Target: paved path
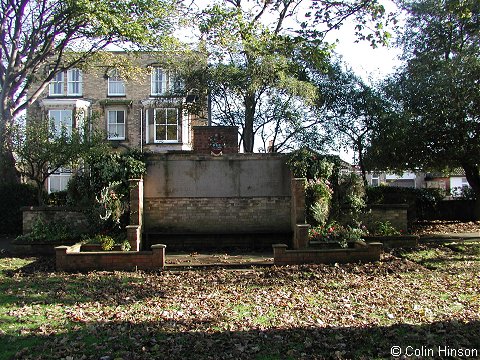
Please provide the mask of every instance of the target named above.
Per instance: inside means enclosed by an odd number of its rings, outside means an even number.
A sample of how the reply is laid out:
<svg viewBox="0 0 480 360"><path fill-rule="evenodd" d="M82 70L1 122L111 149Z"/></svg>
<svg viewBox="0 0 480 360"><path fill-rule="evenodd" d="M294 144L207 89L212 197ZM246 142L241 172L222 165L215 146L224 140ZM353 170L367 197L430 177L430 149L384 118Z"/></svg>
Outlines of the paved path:
<svg viewBox="0 0 480 360"><path fill-rule="evenodd" d="M183 268L187 267L217 267L240 268L259 266L269 266L273 265L273 252L245 252L223 253L221 251L213 253L199 253L195 252L191 253L169 253L167 248L166 257L166 265L167 269Z"/></svg>

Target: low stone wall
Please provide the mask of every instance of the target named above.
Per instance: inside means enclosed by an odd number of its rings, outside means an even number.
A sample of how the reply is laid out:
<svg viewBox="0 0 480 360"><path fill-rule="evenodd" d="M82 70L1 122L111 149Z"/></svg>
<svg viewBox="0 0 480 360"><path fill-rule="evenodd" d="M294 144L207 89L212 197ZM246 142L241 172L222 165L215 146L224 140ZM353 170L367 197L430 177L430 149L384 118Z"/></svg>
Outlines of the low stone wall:
<svg viewBox="0 0 480 360"><path fill-rule="evenodd" d="M73 245L78 242L78 240L66 241L59 243L37 243L39 242L32 243L26 242L22 243L15 240L12 244L11 249L12 254L19 256L31 256L35 257L40 256L48 256L53 257L55 254L55 247L65 245Z"/></svg>
<svg viewBox="0 0 480 360"><path fill-rule="evenodd" d="M61 246L55 248L56 254L56 267L57 271L79 271L102 270L124 270L128 271L137 270L160 270L164 268L165 264L165 250L166 246L162 244L157 244L152 246L150 251L130 251L126 252L122 251L94 252L81 252L81 244L76 244L72 246Z"/></svg>
<svg viewBox="0 0 480 360"><path fill-rule="evenodd" d="M41 220L45 223L58 222L62 222L67 224L72 231L80 232L78 233L86 232L88 228L88 220L86 216L82 211L75 209L63 207L52 207L44 206L42 207L26 207L22 208L23 214L23 235L31 232L32 228L36 221Z"/></svg>
<svg viewBox="0 0 480 360"><path fill-rule="evenodd" d="M363 221L369 229L375 229L375 222L384 222L389 221L392 226L398 230L407 231L408 227L408 204L376 204L374 205L370 205L370 211L364 215Z"/></svg>
<svg viewBox="0 0 480 360"><path fill-rule="evenodd" d="M392 248L414 247L418 246L419 236L415 235L403 235L401 236L366 236L363 238L367 243L378 242L383 244L386 248L394 249Z"/></svg>
<svg viewBox="0 0 480 360"><path fill-rule="evenodd" d="M354 248L338 249L309 249L287 250L288 246L284 244L277 244L273 245L274 255L274 264L279 265L319 264L347 263L362 262L370 262L379 261L383 245L380 243L371 243L367 244L363 242L359 241L354 243Z"/></svg>

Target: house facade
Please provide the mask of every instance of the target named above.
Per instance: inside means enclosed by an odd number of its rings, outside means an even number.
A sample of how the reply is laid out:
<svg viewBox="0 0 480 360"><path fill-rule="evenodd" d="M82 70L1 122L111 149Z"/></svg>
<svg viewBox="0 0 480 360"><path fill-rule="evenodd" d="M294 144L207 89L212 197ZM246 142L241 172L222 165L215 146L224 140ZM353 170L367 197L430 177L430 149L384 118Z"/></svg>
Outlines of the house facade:
<svg viewBox="0 0 480 360"><path fill-rule="evenodd" d="M85 119L95 119L92 126L104 132L107 140L118 148L134 148L155 153L174 151L187 151L192 149L192 127L207 125L207 110L191 112L193 102L198 100L198 94L187 94L175 71L160 65L162 53L145 53L129 54L122 52L109 52L109 63L88 66L84 69L74 68L58 73L41 96L29 110L29 116L52 121L57 129L63 128L68 132L84 123ZM64 190L71 174L70 169L61 169L58 173L51 176L48 182L48 192ZM126 61L115 61L115 57L122 57L128 61L128 72L122 65Z"/></svg>
<svg viewBox="0 0 480 360"><path fill-rule="evenodd" d="M447 198L452 198L461 197L465 188L471 188L462 169L458 168L459 169L454 169L447 174L437 173L411 172L405 172L401 174L392 174L384 172L373 172L367 173L367 181L370 186L392 186L399 187L422 188L434 188L443 190L447 194Z"/></svg>

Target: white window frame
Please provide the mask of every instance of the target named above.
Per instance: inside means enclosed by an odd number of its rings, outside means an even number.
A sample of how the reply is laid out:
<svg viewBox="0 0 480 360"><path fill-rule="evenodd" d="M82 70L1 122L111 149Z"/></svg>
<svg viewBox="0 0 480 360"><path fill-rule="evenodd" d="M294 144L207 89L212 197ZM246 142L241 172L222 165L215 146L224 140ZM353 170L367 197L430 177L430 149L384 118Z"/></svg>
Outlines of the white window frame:
<svg viewBox="0 0 480 360"><path fill-rule="evenodd" d="M380 184L380 175L377 173L372 173L371 178L371 186L379 186ZM374 181L376 182L374 185Z"/></svg>
<svg viewBox="0 0 480 360"><path fill-rule="evenodd" d="M48 177L48 194L61 191L65 191L67 188L68 183L72 176L72 170L69 168L64 167L66 168L60 168ZM51 182L53 179L57 179L60 181L60 185L58 189L52 190Z"/></svg>
<svg viewBox="0 0 480 360"><path fill-rule="evenodd" d="M52 80L50 81L49 86L49 95L52 96L63 96L64 94L64 73L62 72L58 72Z"/></svg>
<svg viewBox="0 0 480 360"><path fill-rule="evenodd" d="M69 69L67 72L67 95L72 96L81 96L83 93L83 78L82 71L79 69L73 68L75 69Z"/></svg>
<svg viewBox="0 0 480 360"><path fill-rule="evenodd" d="M58 135L60 135L63 125L66 129L67 135L71 136L73 127L73 111L70 109L50 109L48 112L48 121L54 121L55 131ZM70 121L66 122L67 118ZM58 114L59 116L55 116Z"/></svg>
<svg viewBox="0 0 480 360"><path fill-rule="evenodd" d="M153 116L154 116L153 122L154 138L154 143L179 143L180 141L179 131L180 127L180 110L177 108L155 108ZM176 124L168 123L168 122L168 111L176 111ZM157 139L157 127L165 127L165 139ZM175 126L176 130L176 140L171 139L167 139L168 135L168 129ZM164 116L160 119L159 119L158 113L163 113ZM163 120L162 122L158 121Z"/></svg>
<svg viewBox="0 0 480 360"><path fill-rule="evenodd" d="M126 129L127 113L125 109L108 109L107 112L107 139L110 140L125 140L126 138ZM110 132L110 126L114 126L118 129L118 126L123 126L123 136L118 136L118 134ZM120 112L124 113L123 114L123 124L118 122L118 119L117 114ZM116 122L112 122L110 121L111 119L110 114L116 113L115 118Z"/></svg>
<svg viewBox="0 0 480 360"><path fill-rule="evenodd" d="M151 96L160 96L165 95L176 90L176 75L174 71L162 69L161 67L153 67L151 74Z"/></svg>
<svg viewBox="0 0 480 360"><path fill-rule="evenodd" d="M122 79L118 70L116 69L112 69L108 74L108 96L124 96L126 95L125 88L125 83L123 79Z"/></svg>

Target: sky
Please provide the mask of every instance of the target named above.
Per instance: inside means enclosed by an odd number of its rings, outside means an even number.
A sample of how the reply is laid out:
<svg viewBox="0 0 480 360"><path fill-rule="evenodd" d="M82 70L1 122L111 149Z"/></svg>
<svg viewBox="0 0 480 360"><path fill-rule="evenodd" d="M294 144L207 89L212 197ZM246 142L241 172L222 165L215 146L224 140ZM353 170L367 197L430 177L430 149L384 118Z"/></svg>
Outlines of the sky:
<svg viewBox="0 0 480 360"><path fill-rule="evenodd" d="M364 41L356 42L354 26L353 22L347 22L338 30L331 32L326 39L329 43L336 43L335 52L341 57L342 61L366 82L369 83L382 79L394 71L395 67L399 66L400 62L398 58L400 54L400 50L392 46L380 46L373 49L368 41ZM387 13L391 12L395 10L395 6L391 0L378 0L383 6L384 4ZM342 159L351 163L353 160L353 152L341 150L339 154ZM199 3L204 7L211 3L213 0L204 0ZM260 142L256 140L256 146Z"/></svg>

